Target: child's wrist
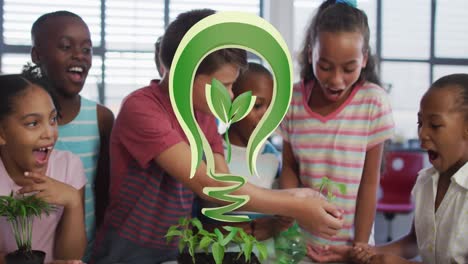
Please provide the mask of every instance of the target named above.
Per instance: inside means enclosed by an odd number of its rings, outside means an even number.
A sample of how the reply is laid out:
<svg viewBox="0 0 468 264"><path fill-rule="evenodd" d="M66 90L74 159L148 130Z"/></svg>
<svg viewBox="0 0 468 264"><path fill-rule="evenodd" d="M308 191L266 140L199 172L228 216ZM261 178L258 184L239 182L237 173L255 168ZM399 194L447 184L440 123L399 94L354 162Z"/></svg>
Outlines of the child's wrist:
<svg viewBox="0 0 468 264"><path fill-rule="evenodd" d="M73 190L72 195L71 193L69 201L63 206L67 209L73 209L80 208L83 206L82 203L82 199L79 191L77 190Z"/></svg>

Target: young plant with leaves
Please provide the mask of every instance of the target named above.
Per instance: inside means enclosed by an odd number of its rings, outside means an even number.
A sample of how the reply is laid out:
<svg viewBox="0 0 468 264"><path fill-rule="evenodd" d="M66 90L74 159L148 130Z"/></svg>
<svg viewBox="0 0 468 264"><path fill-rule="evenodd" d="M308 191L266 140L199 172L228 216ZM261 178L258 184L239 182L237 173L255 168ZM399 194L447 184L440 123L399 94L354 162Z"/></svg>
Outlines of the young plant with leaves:
<svg viewBox="0 0 468 264"><path fill-rule="evenodd" d="M9 196L0 196L0 216L6 217L7 221L10 222L12 227L14 236L18 247L18 251L27 254L32 253L32 246L31 242L32 238L32 228L34 217L40 217L44 212L47 216L53 210L52 206L41 199L33 195L31 196L26 196L22 195L15 197L12 191Z"/></svg>
<svg viewBox="0 0 468 264"><path fill-rule="evenodd" d="M333 194L333 190L337 188L340 192L342 194L346 194L347 190L346 185L343 183L336 183L331 180L327 177L323 177L321 180L320 184L318 185L319 193L323 195L327 198L328 201L332 201L337 197ZM326 191L326 193L323 192Z"/></svg>
<svg viewBox="0 0 468 264"><path fill-rule="evenodd" d="M216 79L212 79L211 85L207 84L206 87L206 93L208 105L211 111L215 116L217 118L226 125L226 131L224 135L227 145L227 161L229 164L231 157L231 145L229 141L228 133L230 125L243 119L252 109L256 100L256 96L252 96L252 92L250 91L245 92L238 96L231 103L231 98L224 85Z"/></svg>
<svg viewBox="0 0 468 264"><path fill-rule="evenodd" d="M238 259L243 255L247 264L251 261L252 251L256 248L260 255L259 257L262 261L267 258L267 249L265 245L260 242L253 236L246 233L242 228L227 226L223 226L223 229L227 232L226 235L217 228L210 232L204 229L202 223L196 218L180 218L178 225L171 226L166 234L167 242L170 242L175 236L180 238L178 247L181 254L186 247L189 254L192 258L193 263L195 263L196 250L200 250L206 253L212 252L211 253L216 264L222 264L224 259L227 246L231 244L236 244L239 248Z"/></svg>

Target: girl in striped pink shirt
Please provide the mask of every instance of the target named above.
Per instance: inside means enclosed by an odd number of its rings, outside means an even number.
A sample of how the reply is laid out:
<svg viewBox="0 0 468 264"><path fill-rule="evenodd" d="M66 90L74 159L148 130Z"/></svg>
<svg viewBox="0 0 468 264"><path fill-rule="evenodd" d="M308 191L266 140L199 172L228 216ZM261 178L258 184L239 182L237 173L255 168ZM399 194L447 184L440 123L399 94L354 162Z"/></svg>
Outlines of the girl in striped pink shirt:
<svg viewBox="0 0 468 264"><path fill-rule="evenodd" d="M325 245L342 245L357 242L373 243L373 226L380 167L384 142L392 136L394 126L390 104L385 90L380 87L369 45L369 29L365 13L354 6L349 1L327 0L320 6L307 31L301 56L301 82L295 85L291 105L280 128L284 138L283 159L283 168L280 180L281 188L309 187L317 190L323 177L327 177L334 182L346 184L347 190L344 195L336 188L330 189L336 197L333 203L344 211L344 227L333 238L327 239L305 232L308 243L308 256L317 261L327 260L346 261L343 257L324 250Z"/></svg>

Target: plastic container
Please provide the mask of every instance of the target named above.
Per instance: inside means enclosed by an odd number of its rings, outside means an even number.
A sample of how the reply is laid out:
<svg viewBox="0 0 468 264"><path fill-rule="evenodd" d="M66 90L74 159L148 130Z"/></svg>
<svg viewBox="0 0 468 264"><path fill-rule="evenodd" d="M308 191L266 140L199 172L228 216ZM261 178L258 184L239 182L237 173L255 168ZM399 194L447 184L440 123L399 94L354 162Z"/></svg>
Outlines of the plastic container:
<svg viewBox="0 0 468 264"><path fill-rule="evenodd" d="M290 228L278 234L275 238L275 246L276 264L296 264L300 262L304 258L306 254L306 245L305 240L301 234L301 230L296 221Z"/></svg>

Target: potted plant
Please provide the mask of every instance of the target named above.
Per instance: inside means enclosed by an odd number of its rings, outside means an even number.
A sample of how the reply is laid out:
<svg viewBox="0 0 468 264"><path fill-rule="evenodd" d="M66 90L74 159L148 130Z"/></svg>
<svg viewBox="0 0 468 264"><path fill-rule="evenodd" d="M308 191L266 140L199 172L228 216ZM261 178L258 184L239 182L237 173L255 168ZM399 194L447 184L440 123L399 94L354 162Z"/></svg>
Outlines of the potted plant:
<svg viewBox="0 0 468 264"><path fill-rule="evenodd" d="M34 195L28 196L21 195L19 196L14 196L12 191L9 196L0 196L0 217L6 217L6 219L11 225L18 249L16 251L8 253L5 257L6 264L13 264L17 263L26 264L43 264L45 256L45 252L42 251L32 250L32 225L35 217L39 217L44 213L48 215L54 207Z"/></svg>
<svg viewBox="0 0 468 264"><path fill-rule="evenodd" d="M260 242L253 236L248 234L241 228L229 226L224 226L225 234L216 228L211 232L204 229L202 223L196 218L180 218L178 224L170 227L166 235L168 243L175 237L179 237L179 252L181 253L178 258L178 263L182 264L199 263L232 264L241 264L246 263L255 264L260 263L258 258L253 252L255 247L259 253L258 257L262 260L267 259L267 249L265 245ZM239 252L226 252L227 245L235 245L239 247Z"/></svg>

